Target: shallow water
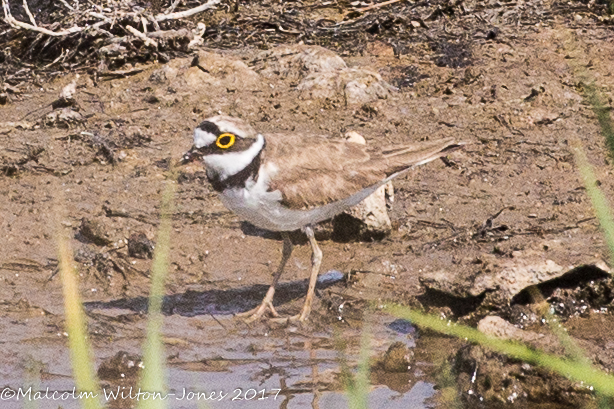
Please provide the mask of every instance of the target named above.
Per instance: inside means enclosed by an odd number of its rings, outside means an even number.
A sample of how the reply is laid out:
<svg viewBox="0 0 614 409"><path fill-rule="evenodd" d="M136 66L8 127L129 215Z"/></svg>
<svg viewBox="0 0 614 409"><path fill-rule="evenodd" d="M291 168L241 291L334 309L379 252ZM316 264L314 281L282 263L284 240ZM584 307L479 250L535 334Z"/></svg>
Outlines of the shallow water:
<svg viewBox="0 0 614 409"><path fill-rule="evenodd" d="M167 383L168 387L166 398L168 408L222 408L230 406L240 408L314 408L347 407L348 403L340 375L342 361L355 373L362 329L354 326L341 327L324 332L308 331L302 332L298 329L263 330L253 329L237 330L236 321L229 317L200 317L204 330L185 323L199 318L172 315L165 318L166 353L168 357ZM5 390L1 407L9 409L26 407L76 409L83 403L73 389L68 351L64 345L52 345L46 340L37 352L30 353L31 362L45 362L40 371L27 371L21 359L15 360L13 369L0 374L0 385L4 385ZM417 363L408 374L389 374L385 377L373 377L369 393L370 408L423 408L432 407L427 402L436 392L422 370L430 364ZM383 315L375 315L370 325L370 347L373 360L381 356L392 343L400 340L410 348L416 347L416 330L410 323ZM141 399L154 399L150 394L138 390L135 379L120 384L103 381L105 386L100 398L110 408L131 408ZM93 345L98 357L97 365L128 345L142 344L142 340L116 338L113 350ZM90 311L104 311L109 317L126 311L106 305L102 310L95 310L99 305L90 305ZM188 344L172 345L178 339L199 339ZM41 359L54 354L55 360ZM33 385L29 394L26 390Z"/></svg>

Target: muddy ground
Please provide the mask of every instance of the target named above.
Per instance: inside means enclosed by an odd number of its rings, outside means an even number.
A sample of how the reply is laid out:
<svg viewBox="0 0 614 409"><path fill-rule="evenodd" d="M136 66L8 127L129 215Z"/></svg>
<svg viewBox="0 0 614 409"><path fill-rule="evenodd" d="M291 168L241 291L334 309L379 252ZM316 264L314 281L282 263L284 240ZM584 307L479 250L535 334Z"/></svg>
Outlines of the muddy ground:
<svg viewBox="0 0 614 409"><path fill-rule="evenodd" d="M561 274L581 265L603 265L610 259L575 164L571 144L581 141L605 194L614 201L612 168L595 114L582 97L587 78L594 79L607 107L612 106L614 35L586 5L562 12L556 3L528 4L543 13L527 23L496 18L523 5L496 3L474 13L496 10L489 24L496 32L461 26L458 16L443 14L451 32L439 48L426 41L405 42L402 53L379 33L363 33L367 43L359 50L332 44L349 67L373 70L395 88L366 102L350 103L342 92L323 99L307 95L296 87L300 78L268 72L258 63L261 50L248 46L231 50L204 48L222 61L240 61L256 76L253 82L234 66L204 73L187 57L124 68L142 70L119 78L70 73L21 83L0 107L0 142L3 174L0 178L0 271L1 385L16 387L37 378L43 387L71 389L61 283L57 270L57 224L70 232L98 366L121 350L138 355L143 340L151 245L155 242L162 192L167 183L176 183L164 333L172 387L224 389L282 389L279 399L253 403L265 407L331 407L341 402L337 340L345 338L351 363L356 358L365 306L393 302L424 307L449 318L463 318L473 324L492 312L514 322L510 297L479 308L479 297L497 287L442 295L427 279L438 273L455 282L470 282L490 267L525 260L556 263ZM369 144L382 146L451 137L468 143L463 150L394 181L395 198L389 209L394 228L387 238L367 242L322 240L322 272L337 278L321 287L310 319L304 326L277 327L264 322L248 325L231 317L258 304L281 255L281 240L241 222L221 205L198 164L180 168L174 182L168 166L190 148L192 129L206 117L219 113L242 117L262 132L300 132L340 138L348 131L359 131ZM416 345L414 363L408 373L392 375L381 370L372 377L374 404L422 407L443 388L437 368L462 344L436 335L399 329L393 316L367 313L373 332L373 355L380 355L397 340ZM596 356L610 353L614 329L607 299L599 305L589 305L571 321L570 333ZM295 249L277 294L278 312L294 315L300 308L309 268L310 247L297 236ZM568 407L591 397L572 385L566 392L516 394L502 386L486 407L522 402L529 406ZM75 104L63 112L52 107L64 87L76 80ZM521 325L538 332L548 332L538 317ZM323 8L310 11L327 19L339 18L337 11ZM135 401L128 399L111 406L130 407ZM611 358L597 363L613 371ZM40 407L59 407L55 402L43 402ZM8 401L9 407L22 407L20 402ZM540 378L559 379L545 372ZM205 41L212 47L219 38ZM581 277L572 285L583 286Z"/></svg>

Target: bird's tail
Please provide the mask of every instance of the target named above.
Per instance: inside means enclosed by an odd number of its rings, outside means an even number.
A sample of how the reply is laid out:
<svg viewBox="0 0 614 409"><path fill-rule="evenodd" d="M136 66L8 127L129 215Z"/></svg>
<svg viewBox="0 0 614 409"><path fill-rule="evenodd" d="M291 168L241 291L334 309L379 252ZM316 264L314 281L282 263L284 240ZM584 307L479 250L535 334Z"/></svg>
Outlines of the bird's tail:
<svg viewBox="0 0 614 409"><path fill-rule="evenodd" d="M467 143L463 142L457 142L452 138L448 138L440 140L423 142L415 144L411 144L399 146L398 145L382 151L383 159L388 162L392 170L391 174L407 168L412 168L429 162L441 157L445 156L454 151L463 147Z"/></svg>

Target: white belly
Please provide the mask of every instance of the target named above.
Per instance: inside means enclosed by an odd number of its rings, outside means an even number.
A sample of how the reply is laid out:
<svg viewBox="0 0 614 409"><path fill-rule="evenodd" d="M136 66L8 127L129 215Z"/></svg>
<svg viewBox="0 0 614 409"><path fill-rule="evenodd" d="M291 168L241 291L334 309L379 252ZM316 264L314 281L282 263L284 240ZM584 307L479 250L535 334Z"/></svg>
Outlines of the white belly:
<svg viewBox="0 0 614 409"><path fill-rule="evenodd" d="M236 214L241 218L260 228L273 231L290 231L299 229L311 223L309 215L310 211L293 210L285 208L280 204L281 195L278 191L272 192L262 195L244 188L242 189L228 189L220 194L220 199L227 208Z"/></svg>
<svg viewBox="0 0 614 409"><path fill-rule="evenodd" d="M281 205L282 195L279 191L270 192L266 191L268 183L259 180L258 183L248 183L246 188L227 189L220 194L220 199L227 208L243 219L260 228L273 231L291 231L329 219L359 203L388 181L397 175L397 173L384 180L360 191L342 200L330 203L323 206L307 210L296 210L287 208Z"/></svg>

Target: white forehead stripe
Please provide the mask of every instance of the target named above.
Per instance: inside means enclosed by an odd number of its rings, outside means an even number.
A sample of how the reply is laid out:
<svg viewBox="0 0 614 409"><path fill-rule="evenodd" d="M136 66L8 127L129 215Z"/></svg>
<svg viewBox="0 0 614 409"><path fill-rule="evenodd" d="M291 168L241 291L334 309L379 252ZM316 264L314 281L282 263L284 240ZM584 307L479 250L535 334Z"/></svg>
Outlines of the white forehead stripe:
<svg viewBox="0 0 614 409"><path fill-rule="evenodd" d="M201 148L209 145L215 142L217 138L216 135L198 128L196 128L194 132L194 146L197 148Z"/></svg>
<svg viewBox="0 0 614 409"><path fill-rule="evenodd" d="M220 177L221 181L238 173L247 167L256 157L264 147L264 138L261 134L257 134L257 139L247 150L239 152L231 152L223 154L216 154L204 156L203 160L206 166L217 173Z"/></svg>

